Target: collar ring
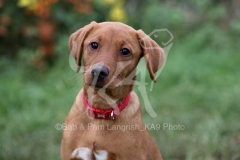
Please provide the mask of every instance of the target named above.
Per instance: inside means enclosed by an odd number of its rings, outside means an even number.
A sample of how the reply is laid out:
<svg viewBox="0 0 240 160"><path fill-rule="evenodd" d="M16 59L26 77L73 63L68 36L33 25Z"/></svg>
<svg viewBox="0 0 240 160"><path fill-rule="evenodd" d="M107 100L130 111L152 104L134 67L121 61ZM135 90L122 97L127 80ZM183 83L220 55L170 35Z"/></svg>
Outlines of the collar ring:
<svg viewBox="0 0 240 160"><path fill-rule="evenodd" d="M114 112L113 108L110 115L111 120L115 120Z"/></svg>

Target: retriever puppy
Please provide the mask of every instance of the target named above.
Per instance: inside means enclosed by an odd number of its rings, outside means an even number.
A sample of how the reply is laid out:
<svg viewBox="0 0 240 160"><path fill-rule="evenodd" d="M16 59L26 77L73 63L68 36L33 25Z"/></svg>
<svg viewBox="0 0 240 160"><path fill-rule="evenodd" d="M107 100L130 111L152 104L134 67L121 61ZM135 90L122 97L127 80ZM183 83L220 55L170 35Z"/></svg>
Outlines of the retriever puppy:
<svg viewBox="0 0 240 160"><path fill-rule="evenodd" d="M164 63L165 57L163 49L154 41L141 30L136 30L129 26L119 22L106 22L100 23L92 22L71 35L69 42L69 48L73 57L75 58L77 66L77 73L82 66L84 84L77 97L66 119L65 125L74 127L68 127L64 130L61 147L62 160L162 160L161 155L155 143L146 128L141 116L141 110L138 97L133 90L134 81L136 78L136 67L140 59L144 57L146 61L148 71L152 80L156 83L155 74Z"/></svg>

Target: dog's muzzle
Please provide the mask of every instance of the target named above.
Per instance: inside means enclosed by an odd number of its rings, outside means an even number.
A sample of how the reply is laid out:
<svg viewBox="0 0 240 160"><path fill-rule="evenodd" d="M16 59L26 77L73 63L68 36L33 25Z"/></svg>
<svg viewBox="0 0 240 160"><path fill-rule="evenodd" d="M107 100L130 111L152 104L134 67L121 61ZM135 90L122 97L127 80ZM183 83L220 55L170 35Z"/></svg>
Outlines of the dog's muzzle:
<svg viewBox="0 0 240 160"><path fill-rule="evenodd" d="M104 79L106 79L108 77L109 73L108 69L104 66L98 65L94 65L96 66L93 66L91 73L93 79L91 85L92 86L96 87L97 88L102 88L104 85Z"/></svg>

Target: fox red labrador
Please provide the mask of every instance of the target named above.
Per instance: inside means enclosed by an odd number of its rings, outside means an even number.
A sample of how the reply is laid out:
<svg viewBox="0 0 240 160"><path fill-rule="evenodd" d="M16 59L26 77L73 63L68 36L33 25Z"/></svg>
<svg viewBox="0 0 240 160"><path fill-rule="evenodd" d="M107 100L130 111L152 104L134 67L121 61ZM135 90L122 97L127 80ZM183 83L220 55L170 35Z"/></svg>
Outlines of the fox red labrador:
<svg viewBox="0 0 240 160"><path fill-rule="evenodd" d="M65 126L75 126L70 128L65 129L63 135L61 149L62 159L65 160L162 160L162 157L155 143L147 130L141 116L141 110L138 97L133 90L134 82L136 78L136 67L140 59L144 56L151 79L155 82L155 74L164 63L165 57L163 49L154 41L141 30L136 30L129 26L119 22L106 22L100 23L92 22L71 35L69 42L69 47L72 55L75 59L77 64L77 72L82 66L84 84L75 101L66 119Z"/></svg>

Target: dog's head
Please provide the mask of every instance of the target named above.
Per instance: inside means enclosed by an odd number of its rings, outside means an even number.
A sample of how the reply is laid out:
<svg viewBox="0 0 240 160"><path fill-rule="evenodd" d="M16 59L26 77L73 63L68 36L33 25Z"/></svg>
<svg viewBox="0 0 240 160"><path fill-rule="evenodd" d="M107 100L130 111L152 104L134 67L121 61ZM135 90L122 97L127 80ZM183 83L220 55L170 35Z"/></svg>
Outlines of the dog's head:
<svg viewBox="0 0 240 160"><path fill-rule="evenodd" d="M80 29L71 35L69 42L69 48L73 57L76 59L77 67L77 73L79 70L81 65L81 61L83 57L84 75L84 81L85 85L91 86L96 89L105 88L115 88L121 86L123 81L130 77L130 81L135 79L135 70L138 63L141 57L145 58L147 66L151 79L155 82L156 80L154 74L163 65L165 58L164 52L162 48L154 41L141 30L136 30L131 27L126 25L119 22L107 22L99 23L93 22L88 25Z"/></svg>

